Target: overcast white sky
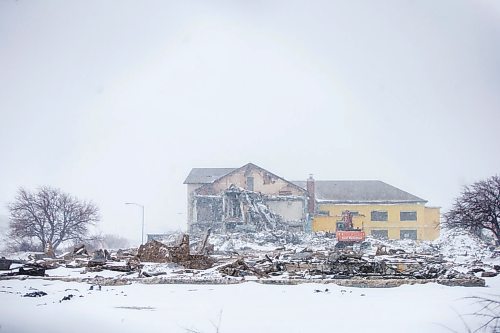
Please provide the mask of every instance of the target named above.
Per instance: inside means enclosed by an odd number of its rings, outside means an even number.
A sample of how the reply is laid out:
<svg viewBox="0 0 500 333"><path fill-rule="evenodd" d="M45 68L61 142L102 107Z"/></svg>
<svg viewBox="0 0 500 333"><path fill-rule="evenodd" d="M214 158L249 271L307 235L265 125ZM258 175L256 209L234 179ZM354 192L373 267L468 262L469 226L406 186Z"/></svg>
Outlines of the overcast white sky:
<svg viewBox="0 0 500 333"><path fill-rule="evenodd" d="M113 0L57 1L0 0L0 215L7 215L6 204L13 199L19 186L33 189L41 185L53 185L99 205L102 213L101 229L140 241L140 214L138 208L124 205L126 201L140 202L146 206L146 232L153 233L186 228L186 188L182 183L192 167L238 167L250 161L289 180L305 179L312 172L316 179L380 179L428 200L430 205L448 207L463 185L500 172L500 2L495 0L405 1L140 1Z"/></svg>

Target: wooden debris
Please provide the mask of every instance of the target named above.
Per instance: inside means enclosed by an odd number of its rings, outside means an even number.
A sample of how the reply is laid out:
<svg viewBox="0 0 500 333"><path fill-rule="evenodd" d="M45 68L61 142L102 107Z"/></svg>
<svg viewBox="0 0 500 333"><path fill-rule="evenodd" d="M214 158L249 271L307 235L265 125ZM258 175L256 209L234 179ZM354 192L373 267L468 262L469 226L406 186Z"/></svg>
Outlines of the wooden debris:
<svg viewBox="0 0 500 333"><path fill-rule="evenodd" d="M137 257L143 262L149 262L166 263L170 262L179 264L190 269L207 269L213 266L214 260L207 255L199 254L191 255L189 245L189 237L186 233L179 244L175 246L168 246L155 240L152 240L145 244L140 246L139 248Z"/></svg>
<svg viewBox="0 0 500 333"><path fill-rule="evenodd" d="M37 265L30 265L32 264L19 268L19 270L18 271L10 272L11 273L2 274L2 276L16 276L20 275L33 276L38 276L42 277L45 276L45 268L42 267Z"/></svg>
<svg viewBox="0 0 500 333"><path fill-rule="evenodd" d="M212 229L208 228L205 233L205 234L200 242L196 251L197 254L206 255L210 254L214 252L214 246L213 244L209 244L208 241L211 231L211 230Z"/></svg>
<svg viewBox="0 0 500 333"><path fill-rule="evenodd" d="M217 270L224 275L236 277L243 277L249 275L254 275L260 277L269 277L266 273L257 268L250 266L241 258L230 264L221 267Z"/></svg>

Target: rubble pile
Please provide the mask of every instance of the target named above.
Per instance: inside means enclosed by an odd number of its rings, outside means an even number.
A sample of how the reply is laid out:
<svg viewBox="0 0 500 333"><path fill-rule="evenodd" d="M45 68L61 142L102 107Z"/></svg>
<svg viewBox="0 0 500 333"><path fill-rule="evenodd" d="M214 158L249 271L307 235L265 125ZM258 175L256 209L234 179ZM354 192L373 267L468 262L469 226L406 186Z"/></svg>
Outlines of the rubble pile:
<svg viewBox="0 0 500 333"><path fill-rule="evenodd" d="M333 249L335 243L334 239L322 234L317 235L301 232L295 232L284 230L276 230L272 231L250 232L236 232L220 234L219 233L210 235L209 239L210 243L214 245L214 253L221 254L228 254L232 253L245 254L249 254L257 252L270 252L278 248L286 247L296 249L307 247L315 249Z"/></svg>
<svg viewBox="0 0 500 333"><path fill-rule="evenodd" d="M168 246L160 242L153 240L139 247L138 253L137 257L143 262L172 263L177 263L189 269L207 269L212 267L214 263L213 259L206 255L200 254L190 254L189 234L183 235L180 243L175 246Z"/></svg>
<svg viewBox="0 0 500 333"><path fill-rule="evenodd" d="M139 249L133 249L119 250L115 252L111 252L106 249L100 249L90 253L83 244L75 246L72 250L57 257L52 253L36 253L29 255L27 260L12 260L4 258L0 258L0 271L8 271L4 273L0 273L0 276L14 276L18 275L39 276L41 277L46 276L46 270L62 267L71 268L85 268L81 273L96 272L100 272L106 270L128 273L135 272L139 272L143 266L142 262L165 263L175 263L187 269L193 269L204 270L212 267L215 261L210 256L203 254L190 254L189 235L183 235L179 244L169 246L154 240L140 246ZM210 249L210 245L207 240L202 250L204 253L206 248ZM18 265L18 267L11 268L13 263Z"/></svg>
<svg viewBox="0 0 500 333"><path fill-rule="evenodd" d="M172 257L168 248L167 245L155 240L152 240L145 244L140 246L138 250L138 254L137 255L140 260L147 262L159 262L157 263L172 262Z"/></svg>
<svg viewBox="0 0 500 333"><path fill-rule="evenodd" d="M491 245L478 237L464 231L454 230L444 230L439 238L433 244L438 247L441 253L448 259L456 262L469 263L479 260L483 260L491 257L493 249Z"/></svg>
<svg viewBox="0 0 500 333"><path fill-rule="evenodd" d="M272 257L266 254L263 258L245 260L241 258L227 265L221 267L217 270L224 276L236 277L255 276L260 278L265 277L285 277L289 279L361 279L408 279L413 280L436 279L461 279L470 280L473 285L482 283L473 274L466 274L456 271L439 255L393 254L386 254L377 256L339 250L329 251L313 251L309 249L305 249L299 252L285 251Z"/></svg>
<svg viewBox="0 0 500 333"><path fill-rule="evenodd" d="M168 243L152 240L136 249L125 249L114 251L102 249L89 253L83 244L76 246L69 252L54 257L41 253L34 254L25 260L0 259L0 277L20 275L45 276L52 269L62 267L81 270L82 275L106 270L118 272L122 283L136 279L150 283L173 283L161 281L187 281L203 283L214 281L229 283L251 279L288 283L308 281L365 281L369 283L379 281L380 286L394 286L393 280L403 283L423 283L431 281L449 285L479 286L485 284L484 278L498 275L500 268L500 263L483 261L474 256L474 260L455 262L439 251L444 245L439 243L379 240L368 238L367 247L335 249L335 238L327 234L304 234L285 231L267 231L247 233L237 232L222 234L211 234L209 229L204 235L193 235L194 242L190 244L190 236L183 234L168 237Z"/></svg>
<svg viewBox="0 0 500 333"><path fill-rule="evenodd" d="M259 277L267 277L267 274L254 266L248 265L243 259L239 259L234 262L221 267L217 270L221 273L226 276L239 277L243 277L249 275L255 275Z"/></svg>
<svg viewBox="0 0 500 333"><path fill-rule="evenodd" d="M229 198L232 198L238 202L241 207L246 211L250 222L245 227L253 231L272 230L276 229L277 224L281 221L281 217L278 215L272 212L266 204L262 193L251 191L238 187L233 184L225 191L225 195ZM242 214L241 210L238 214Z"/></svg>

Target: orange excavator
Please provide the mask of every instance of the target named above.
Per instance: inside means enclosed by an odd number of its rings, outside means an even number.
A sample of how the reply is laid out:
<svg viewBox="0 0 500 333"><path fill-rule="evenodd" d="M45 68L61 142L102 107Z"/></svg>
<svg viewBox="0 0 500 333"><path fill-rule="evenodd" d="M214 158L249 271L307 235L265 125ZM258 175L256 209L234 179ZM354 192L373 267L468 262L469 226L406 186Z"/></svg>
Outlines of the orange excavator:
<svg viewBox="0 0 500 333"><path fill-rule="evenodd" d="M337 242L335 247L342 248L353 245L357 243L363 243L365 240L365 233L362 229L358 228L354 228L352 220L353 216L349 210L342 211L341 220L337 222L336 229L336 234Z"/></svg>

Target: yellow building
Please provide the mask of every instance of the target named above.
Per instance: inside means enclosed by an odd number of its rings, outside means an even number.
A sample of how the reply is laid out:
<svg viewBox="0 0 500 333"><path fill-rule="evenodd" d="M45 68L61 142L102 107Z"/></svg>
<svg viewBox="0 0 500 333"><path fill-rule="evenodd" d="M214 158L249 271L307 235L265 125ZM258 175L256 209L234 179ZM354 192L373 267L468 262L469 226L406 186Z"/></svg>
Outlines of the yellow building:
<svg viewBox="0 0 500 333"><path fill-rule="evenodd" d="M298 185L308 189L309 195L315 199L316 206L312 224L313 231L322 231L335 232L341 220L342 212L348 210L352 213L354 226L363 229L369 235L382 238L399 239L433 240L439 237L440 223L440 207L430 207L426 206L427 201L381 181L316 181L311 178L306 182L294 182Z"/></svg>

